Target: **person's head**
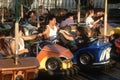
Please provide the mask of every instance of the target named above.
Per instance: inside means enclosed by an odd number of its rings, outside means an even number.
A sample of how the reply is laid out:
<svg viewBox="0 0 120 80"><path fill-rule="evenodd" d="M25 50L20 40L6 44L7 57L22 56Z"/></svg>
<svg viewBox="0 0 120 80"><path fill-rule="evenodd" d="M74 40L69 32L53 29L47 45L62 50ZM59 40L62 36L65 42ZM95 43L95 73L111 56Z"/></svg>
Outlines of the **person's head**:
<svg viewBox="0 0 120 80"><path fill-rule="evenodd" d="M104 12L103 11L99 11L96 13L97 17L101 17L104 16Z"/></svg>
<svg viewBox="0 0 120 80"><path fill-rule="evenodd" d="M76 30L78 31L76 31L78 35L80 35L87 36L88 34L88 29L85 27L77 27Z"/></svg>
<svg viewBox="0 0 120 80"><path fill-rule="evenodd" d="M86 17L90 16L94 16L94 10L90 10L86 12Z"/></svg>
<svg viewBox="0 0 120 80"><path fill-rule="evenodd" d="M43 9L44 7L45 6L41 5L40 4L39 9Z"/></svg>
<svg viewBox="0 0 120 80"><path fill-rule="evenodd" d="M48 24L55 25L56 23L56 16L54 15L49 15L48 18Z"/></svg>
<svg viewBox="0 0 120 80"><path fill-rule="evenodd" d="M1 44L3 44L4 44L5 39L1 37L4 37L5 36L3 32L0 32L0 44L1 42L0 46L2 47Z"/></svg>
<svg viewBox="0 0 120 80"><path fill-rule="evenodd" d="M0 37L2 37L6 35L2 32L0 32Z"/></svg>
<svg viewBox="0 0 120 80"><path fill-rule="evenodd" d="M35 16L35 11L30 11L28 14L28 16L29 18Z"/></svg>
<svg viewBox="0 0 120 80"><path fill-rule="evenodd" d="M5 37L4 33L2 32L0 32L0 55L2 55L4 57L8 56L10 54L8 50L9 45L7 43L6 39L1 37Z"/></svg>
<svg viewBox="0 0 120 80"><path fill-rule="evenodd" d="M44 13L44 9L45 9L43 5L39 6L39 14L43 14Z"/></svg>
<svg viewBox="0 0 120 80"><path fill-rule="evenodd" d="M66 18L74 18L74 14L70 12L66 14Z"/></svg>
<svg viewBox="0 0 120 80"><path fill-rule="evenodd" d="M24 34L24 30L23 27L19 26L18 35L18 36L22 36ZM15 27L14 25L12 32L13 30L12 35L14 38L15 36Z"/></svg>

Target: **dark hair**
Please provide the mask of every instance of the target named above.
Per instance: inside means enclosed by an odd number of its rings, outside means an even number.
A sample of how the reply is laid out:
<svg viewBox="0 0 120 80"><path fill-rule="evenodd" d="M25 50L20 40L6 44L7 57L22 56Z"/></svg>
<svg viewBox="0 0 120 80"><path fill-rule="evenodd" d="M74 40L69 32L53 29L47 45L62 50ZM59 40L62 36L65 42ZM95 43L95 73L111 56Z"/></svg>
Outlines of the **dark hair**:
<svg viewBox="0 0 120 80"><path fill-rule="evenodd" d="M12 26L12 36L15 37L15 24L13 28ZM24 30L22 26L19 26L19 31L22 31L24 34Z"/></svg>
<svg viewBox="0 0 120 80"><path fill-rule="evenodd" d="M1 38L2 37L4 37L4 35L1 31L0 33L0 54L3 56L1 57L6 57L10 55L11 53L11 49L9 44L7 40L4 39L6 38Z"/></svg>
<svg viewBox="0 0 120 80"><path fill-rule="evenodd" d="M86 28L87 27L77 27L77 29L81 34L81 35L84 39L86 43L89 39L87 35L88 35Z"/></svg>
<svg viewBox="0 0 120 80"><path fill-rule="evenodd" d="M77 30L83 35L87 34L86 33L86 32L84 27L77 27Z"/></svg>
<svg viewBox="0 0 120 80"><path fill-rule="evenodd" d="M69 18L70 16L74 16L74 14L70 12L69 12L66 14L66 18Z"/></svg>
<svg viewBox="0 0 120 80"><path fill-rule="evenodd" d="M86 12L86 16L84 17L87 17L93 12L95 11L92 9L91 9Z"/></svg>
<svg viewBox="0 0 120 80"><path fill-rule="evenodd" d="M0 32L0 37L1 37L5 36L4 32Z"/></svg>
<svg viewBox="0 0 120 80"><path fill-rule="evenodd" d="M57 17L56 16L51 14L47 16L46 23L48 24L50 20L54 20L52 19Z"/></svg>
<svg viewBox="0 0 120 80"><path fill-rule="evenodd" d="M35 15L35 11L29 11L28 14L28 18L30 18L30 16L33 12Z"/></svg>

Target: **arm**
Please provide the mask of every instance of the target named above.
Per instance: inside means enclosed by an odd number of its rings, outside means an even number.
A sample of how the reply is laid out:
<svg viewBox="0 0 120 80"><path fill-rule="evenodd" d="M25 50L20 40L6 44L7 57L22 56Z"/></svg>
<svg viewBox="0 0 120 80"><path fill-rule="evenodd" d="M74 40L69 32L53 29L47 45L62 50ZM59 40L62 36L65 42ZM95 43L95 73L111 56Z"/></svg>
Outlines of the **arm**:
<svg viewBox="0 0 120 80"><path fill-rule="evenodd" d="M46 25L46 28L44 32L41 34L46 38L44 39L49 39L49 29Z"/></svg>
<svg viewBox="0 0 120 80"><path fill-rule="evenodd" d="M101 18L91 23L94 25L95 25L101 20L103 20L103 17L101 17Z"/></svg>
<svg viewBox="0 0 120 80"><path fill-rule="evenodd" d="M37 35L26 36L22 36L23 39L26 40L33 40L34 39L39 35L35 34Z"/></svg>
<svg viewBox="0 0 120 80"><path fill-rule="evenodd" d="M59 30L60 29L59 26L57 26L55 27Z"/></svg>
<svg viewBox="0 0 120 80"><path fill-rule="evenodd" d="M18 55L20 55L24 53L28 53L29 51L29 50L25 48L26 49L20 50L18 51Z"/></svg>
<svg viewBox="0 0 120 80"><path fill-rule="evenodd" d="M69 33L68 32L64 30L60 30L60 33L68 40L74 40L73 36L69 35L71 34Z"/></svg>
<svg viewBox="0 0 120 80"><path fill-rule="evenodd" d="M10 48L11 48L13 54L15 54L15 40L12 40L10 44ZM24 50L19 50L18 53L18 55L22 54L26 52L27 54L28 50L29 49L22 49Z"/></svg>

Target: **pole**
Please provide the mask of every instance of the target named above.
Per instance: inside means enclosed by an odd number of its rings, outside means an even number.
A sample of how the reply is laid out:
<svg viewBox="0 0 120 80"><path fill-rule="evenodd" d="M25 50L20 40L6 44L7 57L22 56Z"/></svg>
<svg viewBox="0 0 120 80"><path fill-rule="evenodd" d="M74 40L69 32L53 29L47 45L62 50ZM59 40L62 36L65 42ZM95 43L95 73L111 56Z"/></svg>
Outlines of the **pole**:
<svg viewBox="0 0 120 80"><path fill-rule="evenodd" d="M18 44L19 38L18 40L19 37L18 36L19 24L17 21L15 24L15 65L18 65Z"/></svg>
<svg viewBox="0 0 120 80"><path fill-rule="evenodd" d="M51 5L50 7L49 4L49 0L47 0L47 9L49 9L49 6L51 9Z"/></svg>
<svg viewBox="0 0 120 80"><path fill-rule="evenodd" d="M16 20L15 25L15 65L18 65L18 43L19 39L18 34L19 28L19 24L20 12L19 13L20 5L19 0L15 0L15 14L16 12L15 17L15 22Z"/></svg>
<svg viewBox="0 0 120 80"><path fill-rule="evenodd" d="M107 36L107 18L108 6L108 0L105 0L105 9L104 22L104 36Z"/></svg>
<svg viewBox="0 0 120 80"><path fill-rule="evenodd" d="M2 7L1 5L2 9L2 13L1 14L2 17L1 21L3 25L4 21L4 0L2 0Z"/></svg>
<svg viewBox="0 0 120 80"><path fill-rule="evenodd" d="M55 10L56 9L54 13L57 13L57 0L54 1L55 6Z"/></svg>
<svg viewBox="0 0 120 80"><path fill-rule="evenodd" d="M55 9L57 9L57 0L55 0Z"/></svg>
<svg viewBox="0 0 120 80"><path fill-rule="evenodd" d="M11 1L7 0L6 2L7 6L8 15L8 19L10 16L9 13L10 15L9 8L10 10L9 6L9 2Z"/></svg>
<svg viewBox="0 0 120 80"><path fill-rule="evenodd" d="M37 26L39 29L40 25L39 14L39 4L38 6L39 1L40 0L37 0L38 3L36 3L36 7L37 11L36 9L37 13Z"/></svg>
<svg viewBox="0 0 120 80"><path fill-rule="evenodd" d="M24 14L23 9L23 4L21 4L21 18L25 17L24 16L24 15L23 12Z"/></svg>
<svg viewBox="0 0 120 80"><path fill-rule="evenodd" d="M77 5L78 9L78 15L77 13L78 17L78 21L77 21L79 26L80 22L80 0L78 0L78 7Z"/></svg>

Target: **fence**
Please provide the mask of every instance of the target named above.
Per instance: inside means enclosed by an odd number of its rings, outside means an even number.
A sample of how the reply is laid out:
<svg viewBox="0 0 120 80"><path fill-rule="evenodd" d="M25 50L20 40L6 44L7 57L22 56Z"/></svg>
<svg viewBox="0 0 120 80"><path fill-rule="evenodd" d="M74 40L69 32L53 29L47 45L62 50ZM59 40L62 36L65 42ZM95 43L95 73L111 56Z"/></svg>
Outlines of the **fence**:
<svg viewBox="0 0 120 80"><path fill-rule="evenodd" d="M93 0L94 4L94 8L104 8L104 1L106 0ZM108 8L111 9L112 8L116 8L120 9L120 3L116 4L108 4Z"/></svg>
<svg viewBox="0 0 120 80"><path fill-rule="evenodd" d="M31 6L31 8L36 8L36 4L40 6L41 5L45 5L43 6L49 10L53 8L64 8L68 10L75 9L76 7L76 5L75 0L35 0L35 1Z"/></svg>
<svg viewBox="0 0 120 80"><path fill-rule="evenodd" d="M28 5L31 1L33 3L29 5L31 6L28 7L35 8L38 6L43 5L46 6L44 7L48 9L55 8L64 8L68 10L68 11L72 9L75 9L76 8L76 4L75 0L22 0L28 2ZM0 0L0 8L2 5L2 1L4 1L4 7L10 8L14 10L12 11L14 11L15 0ZM94 8L104 8L104 1L106 0L93 0L94 6ZM114 8L119 8L120 10L120 3L116 4L108 4L109 9Z"/></svg>

